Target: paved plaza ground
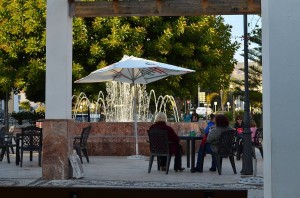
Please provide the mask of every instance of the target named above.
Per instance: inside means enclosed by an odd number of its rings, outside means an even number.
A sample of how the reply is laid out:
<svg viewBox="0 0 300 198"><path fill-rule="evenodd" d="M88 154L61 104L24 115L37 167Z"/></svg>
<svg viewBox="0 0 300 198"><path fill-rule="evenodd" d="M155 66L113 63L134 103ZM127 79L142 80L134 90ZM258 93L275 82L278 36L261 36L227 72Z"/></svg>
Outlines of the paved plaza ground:
<svg viewBox="0 0 300 198"><path fill-rule="evenodd" d="M183 172L175 172L173 169L174 158L172 158L170 171L168 175L161 171L158 171L156 161L154 161L151 173L147 173L149 160L148 159L138 160L129 159L124 156L90 156L90 164L84 160L83 168L84 170L84 177L80 179L73 178L68 180L53 180L47 181L41 179L42 173L42 168L38 166L37 155L34 155L34 160L30 163L29 156L25 156L22 168L15 165L15 156L11 154L11 164L8 164L5 157L0 164L0 186L20 186L43 187L96 187L103 188L107 187L120 188L165 188L188 189L248 189L248 197L253 198L263 198L263 185L258 185L248 184L249 177L246 179L239 174L242 166L242 160L236 161L235 160L238 174L234 174L230 164L229 159L223 159L222 176L217 173L208 171L211 161L211 155L205 156L204 173L190 173L190 169L186 168ZM257 153L257 177L254 177L255 180L261 178L263 174L263 161L258 151ZM183 156L183 167L186 167L186 156Z"/></svg>

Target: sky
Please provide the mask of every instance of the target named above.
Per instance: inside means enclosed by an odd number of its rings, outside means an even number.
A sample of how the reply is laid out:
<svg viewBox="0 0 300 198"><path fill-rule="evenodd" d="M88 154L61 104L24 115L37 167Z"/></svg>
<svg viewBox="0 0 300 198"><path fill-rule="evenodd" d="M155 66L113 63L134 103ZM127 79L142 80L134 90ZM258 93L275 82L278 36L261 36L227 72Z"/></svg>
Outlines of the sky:
<svg viewBox="0 0 300 198"><path fill-rule="evenodd" d="M243 22L243 15L224 15L225 23L232 25L232 41L236 41L241 44L239 49L236 53L234 57L239 61L237 62L244 62L244 57L239 54L242 54L243 52L244 47L242 37L244 33ZM261 17L256 15L248 15L248 18L247 16L249 26L248 27L248 32L252 32L251 31L255 26L256 24L260 26L261 28ZM253 49L254 45L252 45L248 47Z"/></svg>

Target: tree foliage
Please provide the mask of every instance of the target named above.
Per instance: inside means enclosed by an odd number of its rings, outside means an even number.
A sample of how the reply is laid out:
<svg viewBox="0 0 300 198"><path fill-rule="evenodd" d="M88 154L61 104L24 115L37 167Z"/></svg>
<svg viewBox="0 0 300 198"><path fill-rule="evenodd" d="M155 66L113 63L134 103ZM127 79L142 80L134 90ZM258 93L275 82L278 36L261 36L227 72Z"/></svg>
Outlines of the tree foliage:
<svg viewBox="0 0 300 198"><path fill-rule="evenodd" d="M249 65L248 71L249 79L248 84L249 82L249 93L250 105L255 108L262 108L262 94L261 90L262 86L262 33L262 29L257 26L248 34L249 42L254 44L257 46L248 50L248 57L254 64ZM239 87L235 92L236 95L241 95L243 97L244 93ZM238 80L234 82L239 85L244 85L244 80L240 81L239 82ZM240 70L244 71L244 68Z"/></svg>
<svg viewBox="0 0 300 198"><path fill-rule="evenodd" d="M26 1L20 0L13 1L9 0L2 0L0 3L0 20L1 24L0 33L0 77L1 75L0 84L0 90L5 91L13 90L17 92L20 90L25 90L29 100L36 101L44 101L45 93L39 94L45 90L45 55L45 43L46 39L45 28L45 23L46 19L45 10L46 5L44 0L30 0Z"/></svg>
<svg viewBox="0 0 300 198"><path fill-rule="evenodd" d="M147 85L147 89L154 89L159 94L169 94L182 99L192 98L197 95L197 86L205 87L205 89L218 92L222 88L229 86L230 75L233 69L235 62L233 56L238 47L237 42L231 43L230 39L231 33L231 26L225 25L222 17L206 16L199 17L115 17L86 19L78 18L74 19L74 55L74 62L73 73L76 80L95 70L118 61L122 58L124 54L131 55L184 67L196 70L195 73L179 76L170 77ZM95 86L89 85L80 85L74 84L74 91L78 93L85 89L89 95L95 92Z"/></svg>

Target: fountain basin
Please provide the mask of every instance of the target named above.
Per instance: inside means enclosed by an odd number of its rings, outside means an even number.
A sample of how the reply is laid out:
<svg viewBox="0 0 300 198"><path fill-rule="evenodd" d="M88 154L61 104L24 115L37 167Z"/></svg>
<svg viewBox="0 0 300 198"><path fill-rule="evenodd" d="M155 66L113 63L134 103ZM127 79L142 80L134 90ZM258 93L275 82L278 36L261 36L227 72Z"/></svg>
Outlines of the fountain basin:
<svg viewBox="0 0 300 198"><path fill-rule="evenodd" d="M89 155L94 156L129 156L135 154L135 138L133 130L134 122L95 122L91 123L85 122L79 123L74 123L74 129L71 134L71 138L80 135L83 128L87 126L91 125L92 127L88 141L89 143L88 147L88 151ZM138 125L139 154L149 156L149 149L148 136L147 131L153 123L149 122L139 122ZM168 122L168 125L171 126L178 135L183 135L183 133L187 134L188 131L194 130L198 135L200 132L199 127L199 123L173 122ZM184 150L185 148L184 144L186 143L182 142Z"/></svg>

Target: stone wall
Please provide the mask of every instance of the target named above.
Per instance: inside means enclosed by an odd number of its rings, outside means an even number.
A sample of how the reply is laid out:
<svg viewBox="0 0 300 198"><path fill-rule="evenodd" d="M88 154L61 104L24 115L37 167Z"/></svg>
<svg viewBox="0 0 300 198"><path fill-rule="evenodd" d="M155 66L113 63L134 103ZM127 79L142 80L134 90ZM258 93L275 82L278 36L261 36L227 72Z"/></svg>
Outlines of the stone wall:
<svg viewBox="0 0 300 198"><path fill-rule="evenodd" d="M71 137L73 139L74 136L79 136L83 128L91 124L92 128L88 141L89 142L88 151L89 155L94 156L127 156L135 154L135 138L133 130L133 122L96 122L90 123L84 122L82 123L75 123ZM152 123L148 122L138 122L138 131L139 153L141 155L149 155L149 147L147 131ZM199 135L199 123L185 123L181 122L177 123L171 122L167 124L172 127L178 135L182 135L187 132L191 130L195 130Z"/></svg>

